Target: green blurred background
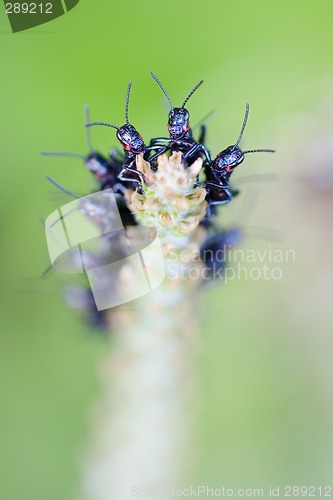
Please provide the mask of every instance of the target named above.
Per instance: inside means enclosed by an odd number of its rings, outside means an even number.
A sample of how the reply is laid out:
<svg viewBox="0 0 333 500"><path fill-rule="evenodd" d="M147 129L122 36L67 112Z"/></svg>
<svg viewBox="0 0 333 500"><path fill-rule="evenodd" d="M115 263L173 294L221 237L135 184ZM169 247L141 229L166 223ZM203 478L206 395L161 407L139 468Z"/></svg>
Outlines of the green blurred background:
<svg viewBox="0 0 333 500"><path fill-rule="evenodd" d="M0 34L1 80L0 107L1 166L1 287L0 394L1 414L0 437L0 498L4 500L68 500L78 483L80 458L88 428L88 412L98 392L97 362L109 346L62 305L62 279L53 274L40 281L39 276L48 265L42 220L65 199L43 178L46 172L79 195L93 188L93 181L78 160L40 157L39 150L86 152L83 105L89 102L92 119L123 124L126 86L133 79L130 119L146 138L165 133L166 111L159 90L147 72L152 69L165 85L175 103L181 103L196 82L204 77L205 83L191 100L190 107L193 124L213 108L219 110L208 126L208 145L215 154L238 138L246 101L252 105L244 142L247 148L275 147L277 155L249 155L245 173L279 173L277 181L259 185L248 225L285 231L283 244L253 238L250 231L244 245L249 248L295 248L297 263L285 265L282 281L239 281L209 289L203 299L202 329L203 346L198 364L201 393L198 416L199 456L196 481L232 487L264 487L268 485L324 485L333 481L332 388L332 284L331 191L320 192L302 177L303 149L316 136L332 133L333 100L332 31L333 7L332 1L266 0L227 2L220 0L181 2L82 0L76 8L59 19L35 29L13 35L1 4ZM243 225L240 214L247 212L244 195L222 213L222 223ZM112 131L100 128L92 131L94 146L106 152L117 142ZM243 191L251 194L255 179Z"/></svg>

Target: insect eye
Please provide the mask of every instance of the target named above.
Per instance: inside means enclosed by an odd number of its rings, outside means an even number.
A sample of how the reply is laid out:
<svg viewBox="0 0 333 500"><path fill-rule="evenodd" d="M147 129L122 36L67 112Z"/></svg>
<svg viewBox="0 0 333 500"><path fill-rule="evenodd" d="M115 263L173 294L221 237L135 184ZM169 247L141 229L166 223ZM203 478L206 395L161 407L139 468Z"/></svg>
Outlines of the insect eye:
<svg viewBox="0 0 333 500"><path fill-rule="evenodd" d="M167 125L167 130L170 130L170 124Z"/></svg>
<svg viewBox="0 0 333 500"><path fill-rule="evenodd" d="M188 129L187 125L183 125L183 126L182 128L185 133L186 131L187 133Z"/></svg>
<svg viewBox="0 0 333 500"><path fill-rule="evenodd" d="M131 150L131 146L128 144L123 144L124 148L126 151L130 151Z"/></svg>
<svg viewBox="0 0 333 500"><path fill-rule="evenodd" d="M226 172L230 172L231 168L230 166L227 166L225 169Z"/></svg>

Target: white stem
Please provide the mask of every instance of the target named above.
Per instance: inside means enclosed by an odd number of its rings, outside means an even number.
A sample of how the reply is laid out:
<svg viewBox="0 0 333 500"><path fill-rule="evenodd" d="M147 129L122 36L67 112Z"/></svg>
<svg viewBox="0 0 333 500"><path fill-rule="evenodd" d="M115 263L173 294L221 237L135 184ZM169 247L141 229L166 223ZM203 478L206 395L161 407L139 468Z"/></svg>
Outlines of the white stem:
<svg viewBox="0 0 333 500"><path fill-rule="evenodd" d="M103 372L103 390L95 421L95 432L84 473L84 500L127 500L133 497L138 488L151 488L155 490L176 485L181 478L183 466L187 459L189 417L188 412L189 393L193 384L190 367L196 331L193 321L195 317L192 299L178 283L166 282L163 286L147 296L137 311L123 311L113 312L113 324L116 328L109 358L104 361ZM156 499L160 498L157 492L151 498Z"/></svg>

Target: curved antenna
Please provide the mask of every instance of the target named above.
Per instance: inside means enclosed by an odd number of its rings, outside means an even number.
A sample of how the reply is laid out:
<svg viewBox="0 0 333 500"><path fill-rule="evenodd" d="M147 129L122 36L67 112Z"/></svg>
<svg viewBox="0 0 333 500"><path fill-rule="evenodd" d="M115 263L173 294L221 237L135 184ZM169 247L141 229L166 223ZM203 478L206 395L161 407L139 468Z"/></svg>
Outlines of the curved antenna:
<svg viewBox="0 0 333 500"><path fill-rule="evenodd" d="M173 103L172 103L171 99L168 94L164 87L160 81L152 71L150 71L150 75L151 75L162 90L164 94L168 100L170 104L172 110L173 109L174 109Z"/></svg>
<svg viewBox="0 0 333 500"><path fill-rule="evenodd" d="M118 127L114 125L102 122L95 122L87 124L86 123L85 127L98 126L105 126L114 128L118 130L119 130L119 127Z"/></svg>
<svg viewBox="0 0 333 500"><path fill-rule="evenodd" d="M50 176L46 175L45 178L59 189L70 196L76 199L78 199L80 198L62 186L52 178Z"/></svg>
<svg viewBox="0 0 333 500"><path fill-rule="evenodd" d="M197 89L203 82L203 80L201 80L191 91L183 103L181 107L182 108L184 108L186 103L187 103L190 98Z"/></svg>
<svg viewBox="0 0 333 500"><path fill-rule="evenodd" d="M76 207L70 210L65 214L63 214L50 225L49 227L53 227L66 217L72 213L75 213L73 212L78 211L78 208Z"/></svg>
<svg viewBox="0 0 333 500"><path fill-rule="evenodd" d="M249 114L249 105L250 104L246 103L246 109L244 118L243 123L239 137L237 141L234 146L238 146L242 138L244 130L246 126Z"/></svg>
<svg viewBox="0 0 333 500"><path fill-rule="evenodd" d="M74 153L62 152L47 152L43 151L39 154L46 156L57 156L68 157L72 157L81 159L85 161L86 159L87 158L83 155L78 154Z"/></svg>
<svg viewBox="0 0 333 500"><path fill-rule="evenodd" d="M53 270L53 266L51 265L47 267L39 277L43 279L44 278Z"/></svg>
<svg viewBox="0 0 333 500"><path fill-rule="evenodd" d="M92 145L91 140L90 130L87 127L86 134L86 139L88 147L91 153L95 152L94 151L94 149ZM86 127L88 123L89 125L90 119L89 107L87 104L85 105L84 106L85 124Z"/></svg>
<svg viewBox="0 0 333 500"><path fill-rule="evenodd" d="M126 124L129 124L128 114L129 102L131 88L132 84L132 79L129 83L127 90L126 97L126 105L125 112Z"/></svg>
<svg viewBox="0 0 333 500"><path fill-rule="evenodd" d="M274 153L277 151L270 149L257 149L253 150L249 150L243 151L243 155L244 154L259 152L269 152Z"/></svg>

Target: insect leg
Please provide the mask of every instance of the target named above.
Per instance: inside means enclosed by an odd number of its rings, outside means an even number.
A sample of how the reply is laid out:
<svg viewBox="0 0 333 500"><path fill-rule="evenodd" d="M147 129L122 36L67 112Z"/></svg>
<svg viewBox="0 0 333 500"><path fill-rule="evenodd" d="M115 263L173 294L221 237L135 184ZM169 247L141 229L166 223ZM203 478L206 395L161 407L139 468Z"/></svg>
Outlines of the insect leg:
<svg viewBox="0 0 333 500"><path fill-rule="evenodd" d="M172 139L166 138L160 137L162 138L155 138L151 139L150 143L150 147L151 146L157 143L161 142L165 142L170 143Z"/></svg>
<svg viewBox="0 0 333 500"><path fill-rule="evenodd" d="M150 163L151 162L154 161L157 157L164 153L169 147L170 146L155 145L157 146L151 146L146 149L149 150L155 150L155 154L149 158Z"/></svg>
<svg viewBox="0 0 333 500"><path fill-rule="evenodd" d="M209 193L209 186L211 186L217 188L222 191L223 191L227 198L226 200L209 200L209 203L213 205L218 204L223 204L227 203L231 201L233 197L233 195L228 184L229 183L222 184L224 183L217 183L210 181L206 181L204 185L204 187L208 187L208 195Z"/></svg>
<svg viewBox="0 0 333 500"><path fill-rule="evenodd" d="M135 160L132 160L128 165L124 164L123 168L118 177L121 181L129 181L138 183L141 187L141 182L145 182L146 184L146 179L143 173L132 167L133 163L134 164ZM136 174L139 178L140 177L141 181L135 178L131 177L125 177L126 173L128 173L129 172Z"/></svg>
<svg viewBox="0 0 333 500"><path fill-rule="evenodd" d="M183 157L186 161L187 158L189 158L198 152L203 152L208 162L211 163L211 159L210 154L206 148L203 144L199 144L195 143L183 156Z"/></svg>

